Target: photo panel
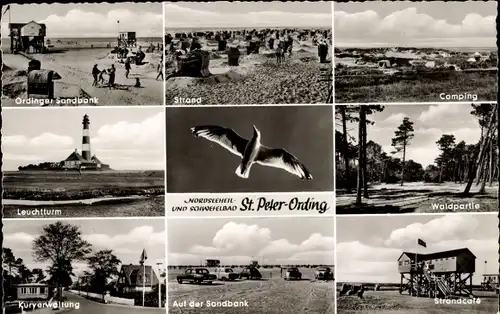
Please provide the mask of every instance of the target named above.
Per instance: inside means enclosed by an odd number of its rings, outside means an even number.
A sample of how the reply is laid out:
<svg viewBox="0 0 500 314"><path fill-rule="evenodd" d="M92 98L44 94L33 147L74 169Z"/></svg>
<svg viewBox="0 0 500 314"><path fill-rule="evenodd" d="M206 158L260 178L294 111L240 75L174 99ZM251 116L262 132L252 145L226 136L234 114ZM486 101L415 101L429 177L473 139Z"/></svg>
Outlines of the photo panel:
<svg viewBox="0 0 500 314"><path fill-rule="evenodd" d="M428 215L342 216L337 217L336 250L337 255L336 276L337 313L422 313L495 313L498 309L498 299L499 283L498 221L496 213L463 213L462 214Z"/></svg>
<svg viewBox="0 0 500 314"><path fill-rule="evenodd" d="M333 115L331 106L264 106L254 107L166 107L167 163L167 185L168 193L198 193L275 192L333 192Z"/></svg>
<svg viewBox="0 0 500 314"><path fill-rule="evenodd" d="M498 212L498 103L439 103L440 104L386 105L335 105L336 191L336 214L390 214L413 213L476 212Z"/></svg>
<svg viewBox="0 0 500 314"><path fill-rule="evenodd" d="M421 2L401 1L364 1L356 2L335 3L334 9L335 49L335 103L440 102L462 101L467 102L496 101L498 85L498 54L496 44L496 21L497 1L425 1Z"/></svg>
<svg viewBox="0 0 500 314"><path fill-rule="evenodd" d="M320 218L308 217L299 219L295 218L246 218L236 219L228 218L206 219L168 219L167 231L168 235L168 313L253 313L257 314L272 313L298 313L313 314L318 313L333 314L335 301L334 290L334 217Z"/></svg>
<svg viewBox="0 0 500 314"><path fill-rule="evenodd" d="M3 76L2 103L3 107L76 106L128 106L163 105L163 20L161 3L136 3L126 2L113 4L105 3L87 4L12 4L5 7L2 23Z"/></svg>
<svg viewBox="0 0 500 314"><path fill-rule="evenodd" d="M3 165L3 213L6 218L147 216L165 216L164 107L132 108L125 110L111 108L3 109L2 137Z"/></svg>
<svg viewBox="0 0 500 314"><path fill-rule="evenodd" d="M97 219L70 219L66 220L50 219L8 219L3 221L3 263L9 266L4 269L4 296L6 313L19 313L23 312L44 313L75 312L87 314L119 312L125 314L139 313L145 311L149 313L165 313L166 295L166 235L164 218L148 219Z"/></svg>
<svg viewBox="0 0 500 314"><path fill-rule="evenodd" d="M236 2L218 1L216 2L168 2L164 4L165 24L165 69L166 73L165 94L166 105L233 105L274 104L333 104L332 39L332 2Z"/></svg>

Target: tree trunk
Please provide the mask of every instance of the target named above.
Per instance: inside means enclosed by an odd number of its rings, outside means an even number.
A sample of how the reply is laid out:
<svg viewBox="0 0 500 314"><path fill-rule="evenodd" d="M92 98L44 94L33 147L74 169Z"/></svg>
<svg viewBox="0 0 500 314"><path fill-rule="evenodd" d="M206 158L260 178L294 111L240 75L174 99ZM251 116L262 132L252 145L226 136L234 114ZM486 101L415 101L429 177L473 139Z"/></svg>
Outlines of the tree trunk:
<svg viewBox="0 0 500 314"><path fill-rule="evenodd" d="M364 199L369 197L368 192L368 183L367 162L367 155L366 151L367 141L367 131L366 114L365 114L363 126L363 139L362 143L363 157L363 195Z"/></svg>
<svg viewBox="0 0 500 314"><path fill-rule="evenodd" d="M404 184L404 176L405 164L406 146L406 131L404 135L405 139L403 143L403 151L402 162L401 179L401 186L405 185Z"/></svg>
<svg viewBox="0 0 500 314"><path fill-rule="evenodd" d="M490 144L489 168L489 186L492 187L493 183L494 168L493 161L493 140Z"/></svg>
<svg viewBox="0 0 500 314"><path fill-rule="evenodd" d="M498 103L493 107L494 112L489 121L486 136L483 137L483 140L480 145L480 150L475 166L478 167L483 163L486 151L488 147L489 142L491 142L491 134L490 134L493 128L493 122L495 121L495 117L497 114ZM469 177L467 185L463 193L464 194L469 194L473 183L475 178L474 177L474 173L476 169L472 169L470 173L470 177Z"/></svg>
<svg viewBox="0 0 500 314"><path fill-rule="evenodd" d="M483 173L481 182L481 186L478 192L479 194L483 194L485 193L485 189L486 183L488 180L488 173L492 172L491 171L489 168L491 164L490 160L491 155L489 155L485 154L485 160L483 163L483 168L482 173ZM491 140L490 142L489 140L490 144L489 146L491 147Z"/></svg>
<svg viewBox="0 0 500 314"><path fill-rule="evenodd" d="M362 190L363 186L362 181L362 164L363 160L362 155L363 154L362 145L363 130L362 126L365 122L364 119L365 113L365 109L363 105L360 105L359 112L360 120L359 118L358 131L358 154L357 177L357 189L356 204L359 205L362 203Z"/></svg>
<svg viewBox="0 0 500 314"><path fill-rule="evenodd" d="M340 108L342 119L342 125L344 138L343 141L343 151L345 166L345 185L347 192L347 193L351 193L350 171L349 166L349 158L348 153L349 149L348 142L347 136L348 138L346 122L347 124L346 117L346 107L344 106L340 106Z"/></svg>
<svg viewBox="0 0 500 314"><path fill-rule="evenodd" d="M468 163L469 158L467 154L465 157L465 160L463 172L463 180L461 181L465 182L468 178L467 177L469 166L468 168L469 164L469 161Z"/></svg>

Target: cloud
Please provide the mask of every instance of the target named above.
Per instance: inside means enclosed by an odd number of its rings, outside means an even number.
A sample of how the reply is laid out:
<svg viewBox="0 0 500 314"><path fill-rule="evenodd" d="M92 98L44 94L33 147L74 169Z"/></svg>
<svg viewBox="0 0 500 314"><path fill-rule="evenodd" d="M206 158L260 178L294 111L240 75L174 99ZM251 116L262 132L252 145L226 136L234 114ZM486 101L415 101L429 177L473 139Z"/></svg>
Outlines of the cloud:
<svg viewBox="0 0 500 314"><path fill-rule="evenodd" d="M19 233L5 234L4 235L4 242L5 246L14 248L16 247L30 245L33 241L35 239L33 235L27 233L21 232L17 232Z"/></svg>
<svg viewBox="0 0 500 314"><path fill-rule="evenodd" d="M105 14L90 12L78 9L68 11L65 15L59 15L53 14L44 19L37 22L46 24L47 30L47 36L50 38L68 38L101 37L107 37L116 38L118 30L118 25L117 21L120 21L119 26L119 30L131 30L136 31L138 37L161 37L163 34L163 18L161 10L157 12L137 12L125 9L111 10ZM8 36L8 27L7 23L2 23L2 36Z"/></svg>
<svg viewBox="0 0 500 314"><path fill-rule="evenodd" d="M67 147L73 145L73 139L68 136L63 136L46 132L41 134L41 135L33 138L29 141L28 145L35 147L46 147L50 148L55 149L62 147Z"/></svg>
<svg viewBox="0 0 500 314"><path fill-rule="evenodd" d="M385 119L382 123L390 125L396 127L400 125L405 117L406 117L406 115L402 113L396 113L398 114L393 114Z"/></svg>
<svg viewBox="0 0 500 314"><path fill-rule="evenodd" d="M117 123L105 125L99 128L97 135L92 138L92 144L107 149L118 147L127 148L152 145L157 146L158 142L163 142L164 134L164 113L159 113L138 123L132 123L125 121L121 121ZM123 144L128 144L130 145L123 146Z"/></svg>
<svg viewBox="0 0 500 314"><path fill-rule="evenodd" d="M334 11L334 25L336 42L340 44L354 43L377 44L407 44L415 46L421 44L442 44L448 40L456 43L460 42L468 46L483 42L494 43L496 27L495 16L482 16L475 13L471 13L465 16L460 24L451 24L445 20L435 18L427 14L419 13L416 8L410 7L403 10L397 11L383 17L371 10L360 12L350 13L339 11Z"/></svg>
<svg viewBox="0 0 500 314"><path fill-rule="evenodd" d="M212 241L212 246L202 246L198 245L192 246L187 254L174 252L169 255L169 261L175 260L178 263L183 264L196 263L208 257L219 258L224 263L232 264L247 263L253 258L263 258L264 263L292 263L290 262L305 264L333 264L334 246L335 241L333 237L327 237L317 233L311 234L310 237L299 243L292 243L286 239L273 239L271 231L267 228L262 228L257 225L251 225L229 222L222 227L215 235Z"/></svg>
<svg viewBox="0 0 500 314"><path fill-rule="evenodd" d="M146 244L152 245L161 244L165 243L165 231L155 232L152 226L143 225L145 226L136 227L126 234L120 234L112 236L105 234L88 234L84 236L85 240L91 243L97 247L104 247L106 248L111 247L115 250L119 250L121 248L126 248L131 245L138 244Z"/></svg>
<svg viewBox="0 0 500 314"><path fill-rule="evenodd" d="M28 139L23 135L15 135L11 136L2 136L2 146L6 147L11 146L21 146L25 145L28 141Z"/></svg>
<svg viewBox="0 0 500 314"><path fill-rule="evenodd" d="M105 14L84 11L77 9L68 11L64 16L55 15L51 15L39 23L45 23L47 27L47 37L115 37L117 33L118 21L120 30L132 30L136 31L138 37L162 36L163 19L162 12L153 13L151 12L136 12L124 9L112 10Z"/></svg>
<svg viewBox="0 0 500 314"><path fill-rule="evenodd" d="M195 246L191 248L190 253L200 254L202 255L209 252L220 253L224 252L234 255L238 255L244 253L248 255L256 255L260 249L271 241L271 231L266 228L260 228L256 225L239 224L234 222L229 222L222 227L215 235L212 241L213 247L209 247Z"/></svg>
<svg viewBox="0 0 500 314"><path fill-rule="evenodd" d="M465 215L448 215L430 221L424 224L418 223L411 224L403 228L397 229L392 232L385 244L392 247L408 247L415 243L416 239L419 238L429 243L439 243L444 241L469 239L469 238L473 237L479 226L478 222Z"/></svg>
<svg viewBox="0 0 500 314"><path fill-rule="evenodd" d="M289 26L302 27L331 27L332 23L332 17L331 13L297 13L273 11L245 12L245 14L233 13L225 13L197 10L169 3L165 5L165 24L166 28L196 27L275 27L280 26L284 27Z"/></svg>

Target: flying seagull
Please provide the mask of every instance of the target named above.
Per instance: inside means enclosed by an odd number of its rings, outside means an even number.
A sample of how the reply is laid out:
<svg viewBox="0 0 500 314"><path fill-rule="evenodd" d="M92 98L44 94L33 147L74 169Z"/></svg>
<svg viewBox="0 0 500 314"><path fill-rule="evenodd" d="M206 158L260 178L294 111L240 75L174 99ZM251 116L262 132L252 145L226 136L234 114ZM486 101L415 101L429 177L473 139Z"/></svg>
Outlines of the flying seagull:
<svg viewBox="0 0 500 314"><path fill-rule="evenodd" d="M251 166L255 163L265 166L279 168L291 173L299 177L303 180L312 180L312 176L303 164L294 156L282 148L273 148L267 147L261 144L261 135L259 130L253 125L253 137L249 140L243 138L231 129L219 126L197 126L190 129L195 137L201 137L213 142L217 143L242 159L240 164L235 172L238 176L245 179L249 177Z"/></svg>

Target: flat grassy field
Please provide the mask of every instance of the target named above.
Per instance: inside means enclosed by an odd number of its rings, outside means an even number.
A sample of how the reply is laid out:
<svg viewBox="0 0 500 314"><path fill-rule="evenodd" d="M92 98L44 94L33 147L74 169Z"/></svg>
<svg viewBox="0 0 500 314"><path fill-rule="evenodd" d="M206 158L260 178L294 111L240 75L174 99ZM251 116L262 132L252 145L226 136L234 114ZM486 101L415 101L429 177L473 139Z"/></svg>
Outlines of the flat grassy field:
<svg viewBox="0 0 500 314"><path fill-rule="evenodd" d="M198 285L194 284L177 284L176 276L185 271L176 269L168 272L169 313L177 314L192 313L225 314L326 314L334 314L334 293L335 285L333 281L314 281L314 269L300 268L303 277L302 281L286 281L280 277L280 268L259 270L263 276L263 280L239 280L231 282L215 282L211 285L205 284ZM173 306L173 302L194 301L200 302L213 301L227 301L248 301L248 307L216 307L182 308ZM235 268L236 272L242 270Z"/></svg>
<svg viewBox="0 0 500 314"><path fill-rule="evenodd" d="M337 298L337 314L363 313L414 314L436 314L459 313L473 313L477 314L488 313L496 313L498 310L498 295L493 292L473 291L480 300L480 304L436 304L434 298L412 297L408 295L400 295L398 291L365 291L363 298L361 299L356 296L342 296Z"/></svg>
<svg viewBox="0 0 500 314"><path fill-rule="evenodd" d="M492 187L486 186L486 194L478 194L479 187L473 184L470 195L465 196L461 194L465 188L465 184L462 184L449 182L438 184L419 182L409 182L400 187L400 184L381 184L369 186L369 199L363 199L363 205L355 205L356 196L355 189L349 194L338 190L336 193L336 214L366 214L389 213L430 213L457 212L490 212L498 210L498 184L494 184ZM474 207L472 208L465 207L456 209L443 208L439 205L448 205L450 204L478 204L479 208Z"/></svg>
<svg viewBox="0 0 500 314"><path fill-rule="evenodd" d="M477 101L495 101L497 98L497 88L498 84L497 75L497 71L459 72L450 72L439 75L432 75L432 72L423 74L415 73L412 75L399 76L393 75L344 75L341 70L335 70L335 102L340 103L371 102L435 102L446 101L439 98L440 93L445 93L450 95L459 94L476 94L478 98Z"/></svg>
<svg viewBox="0 0 500 314"><path fill-rule="evenodd" d="M17 210L30 209L62 210L61 212L51 217L100 216L155 216L164 215L164 196L165 192L164 181L165 171L127 171L83 172L81 175L77 172L43 171L18 171L4 173L3 185L4 193L3 197L7 203L4 207L4 216L20 218ZM103 200L94 204L90 204L83 201L88 199ZM135 197L128 199L118 199L124 197ZM67 201L75 201L68 204L63 203ZM43 204L48 201L53 201L49 204ZM12 200L15 204L7 204Z"/></svg>

